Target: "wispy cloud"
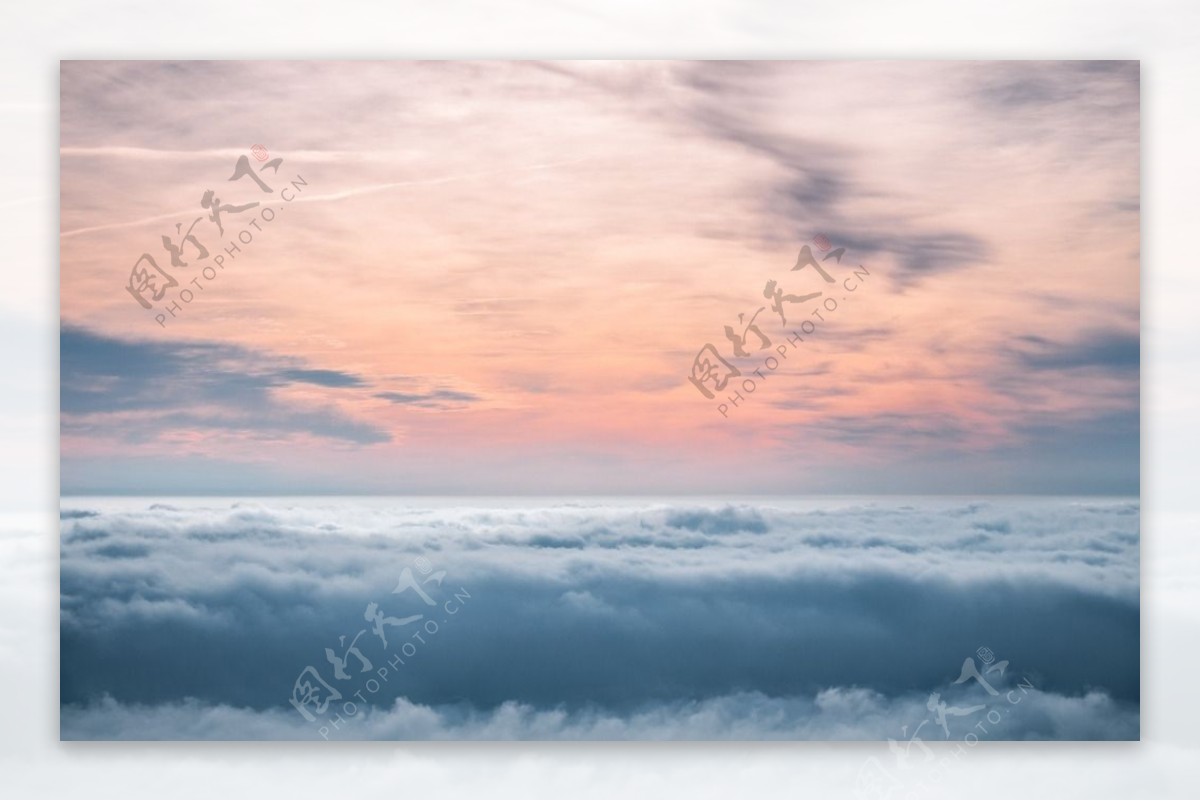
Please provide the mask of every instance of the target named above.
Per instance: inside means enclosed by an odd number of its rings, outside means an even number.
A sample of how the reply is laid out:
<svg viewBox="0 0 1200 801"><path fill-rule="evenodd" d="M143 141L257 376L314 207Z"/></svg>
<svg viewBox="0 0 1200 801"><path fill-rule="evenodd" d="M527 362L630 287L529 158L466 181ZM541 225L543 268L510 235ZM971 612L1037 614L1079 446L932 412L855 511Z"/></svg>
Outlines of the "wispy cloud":
<svg viewBox="0 0 1200 801"><path fill-rule="evenodd" d="M389 442L387 430L353 419L330 404L305 405L279 397L275 391L291 384L307 384L336 389L365 387L363 378L342 371L288 366L300 360L254 352L238 346L206 342L123 340L68 326L60 334L63 432L84 433L137 443L184 431L223 430L270 436L305 433L363 444Z"/></svg>
<svg viewBox="0 0 1200 801"><path fill-rule="evenodd" d="M1050 464L1081 493L1137 488L1125 436L1104 439L1109 450L1065 471L1053 438L1036 442L1027 432L1138 413L1137 375L1131 352L1138 320L1139 96L1137 64L1128 62L494 62L64 62L62 78L62 319L97 334L130 342L163 334L121 288L135 259L182 223L201 217L200 198L229 177L233 158L260 142L307 184L222 277L173 324L169 338L287 356L261 371L242 363L244 393L341 421L307 425L334 433L344 459L312 465L331 485L377 482L383 460L405 486L521 488L624 492L639 475L661 491L875 490L901 481L909 490L1029 491L1062 483L1045 472ZM723 329L760 308L768 279L790 293L816 291L840 309L728 424L685 380L690 358L707 342L729 353ZM139 475L165 475L156 434L132 442L75 419L64 430L64 470L92 475L105 458L141 464ZM791 270L798 248L819 232L844 249L842 269L863 264L872 276L856 293ZM273 429L248 453L249 430L204 444L213 463L295 467L294 436ZM67 402L130 389L126 382L94 380L64 396ZM240 413L217 400L208 410L180 404L173 412L228 422ZM200 220L211 252L236 245ZM271 197L254 186L230 184L252 201ZM282 374L286 370L345 372L361 384L326 374ZM766 332L777 345L794 333L778 325ZM285 486L291 474L246 487Z"/></svg>

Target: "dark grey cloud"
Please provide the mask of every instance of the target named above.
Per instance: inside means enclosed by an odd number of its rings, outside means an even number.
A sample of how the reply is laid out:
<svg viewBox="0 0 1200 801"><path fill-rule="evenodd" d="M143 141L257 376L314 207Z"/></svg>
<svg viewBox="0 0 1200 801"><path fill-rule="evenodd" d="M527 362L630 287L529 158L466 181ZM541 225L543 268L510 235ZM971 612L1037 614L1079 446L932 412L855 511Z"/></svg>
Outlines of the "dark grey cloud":
<svg viewBox="0 0 1200 801"><path fill-rule="evenodd" d="M846 247L854 260L870 263L881 256L895 259L896 269L888 273L893 282L902 290L925 278L957 270L981 265L987 261L990 251L986 242L977 236L964 232L951 230L923 231L917 228L873 229L868 223L850 228L828 230L827 236L838 245Z"/></svg>
<svg viewBox="0 0 1200 801"><path fill-rule="evenodd" d="M1063 371L1079 369L1095 369L1125 375L1131 374L1135 376L1140 367L1140 333L1120 330L1092 330L1084 332L1076 341L1059 342L1035 335L1028 335L1017 338L1020 346L1016 351L1017 358L1024 367L1040 371Z"/></svg>
<svg viewBox="0 0 1200 801"><path fill-rule="evenodd" d="M366 382L361 377L340 371L324 369L289 369L281 371L278 375L284 380L336 388L365 386Z"/></svg>
<svg viewBox="0 0 1200 801"><path fill-rule="evenodd" d="M1106 97L1115 97L1124 103L1135 102L1138 95L1140 72L1139 61L1041 61L1013 62L989 65L988 71L980 73L978 80L978 96L983 105L1010 111L1032 107L1045 107L1082 101L1099 102ZM1113 94L1113 87L1122 85L1126 92ZM1102 96L1095 90L1102 85L1108 90Z"/></svg>
<svg viewBox="0 0 1200 801"><path fill-rule="evenodd" d="M426 408L446 408L479 401L479 396L468 392L444 388L437 388L427 391L408 392L390 391L375 393L375 397L400 405L408 405Z"/></svg>
<svg viewBox="0 0 1200 801"><path fill-rule="evenodd" d="M890 256L897 263L888 276L901 290L933 275L985 264L991 250L981 237L962 230L935 228L898 214L865 216L852 208L855 198L870 197L880 189L860 178L865 169L860 157L836 142L798 136L788 130L769 126L766 112L778 98L770 92L769 79L779 67L770 64L733 62L711 62L688 65L680 79L698 93L687 112L689 123L710 136L762 155L777 165L779 175L762 196L764 226L759 235L773 243L806 241L820 231L838 246L847 248L854 260L871 261Z"/></svg>
<svg viewBox="0 0 1200 801"><path fill-rule="evenodd" d="M703 62L686 65L680 76L680 82L696 91L692 104L686 108L688 122L706 135L758 154L776 164L781 176L764 201L772 220L781 215L790 219L814 221L829 219L850 188L849 162L842 148L831 142L824 142L766 125L763 116L779 99L768 91L763 79L770 75L771 66L748 62ZM808 230L801 240L813 235Z"/></svg>
<svg viewBox="0 0 1200 801"><path fill-rule="evenodd" d="M297 366L298 359L264 353L224 343L163 340L125 340L65 324L60 335L61 371L61 406L64 431L101 431L131 442L152 441L165 432L187 428L244 431L273 434L307 433L362 444L388 442L391 436L383 429L351 418L331 407L303 408L279 399L271 390L302 382L331 388L355 389L367 385L361 377L341 371ZM116 412L145 412L139 416L125 416L119 423L108 419L96 423L91 416Z"/></svg>

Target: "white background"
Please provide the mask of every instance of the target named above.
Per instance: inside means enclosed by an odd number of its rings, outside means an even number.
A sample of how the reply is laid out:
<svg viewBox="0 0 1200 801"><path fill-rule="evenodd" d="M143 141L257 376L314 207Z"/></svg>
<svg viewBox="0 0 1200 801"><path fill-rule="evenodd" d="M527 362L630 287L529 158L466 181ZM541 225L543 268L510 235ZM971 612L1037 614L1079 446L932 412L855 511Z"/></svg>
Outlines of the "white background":
<svg viewBox="0 0 1200 801"><path fill-rule="evenodd" d="M869 756L891 761L880 744L186 744L58 743L57 682L58 59L63 58L1122 58L1142 61L1143 196L1143 743L989 743L970 750L928 793L948 797L1107 797L1196 796L1200 791L1200 614L1197 482L1200 282L1194 270L1200 140L1200 2L1168 2L767 2L412 2L303 4L292 2L17 2L4 0L0 16L0 170L0 354L0 454L0 795L149 797L482 796L854 797L857 772ZM1030 269L1053 269L1030 254Z"/></svg>

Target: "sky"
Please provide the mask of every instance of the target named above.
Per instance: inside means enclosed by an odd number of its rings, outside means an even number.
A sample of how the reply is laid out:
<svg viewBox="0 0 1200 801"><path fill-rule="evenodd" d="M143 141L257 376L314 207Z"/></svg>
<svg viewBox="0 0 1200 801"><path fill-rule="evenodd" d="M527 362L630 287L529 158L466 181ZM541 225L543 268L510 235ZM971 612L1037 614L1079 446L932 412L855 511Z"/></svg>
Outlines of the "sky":
<svg viewBox="0 0 1200 801"><path fill-rule="evenodd" d="M1139 485L1139 74L1137 62L66 62L61 67L61 483L63 494L1055 493L1137 494ZM687 378L707 344L742 373L709 400ZM177 283L146 309L126 286L144 252ZM784 307L786 326L763 293L772 280L786 294L824 294ZM724 328L741 331L753 317L765 338L746 333L747 358L736 358ZM827 282L798 255L805 246L835 281ZM214 191L223 233L201 203ZM181 248L177 267L162 238Z"/></svg>

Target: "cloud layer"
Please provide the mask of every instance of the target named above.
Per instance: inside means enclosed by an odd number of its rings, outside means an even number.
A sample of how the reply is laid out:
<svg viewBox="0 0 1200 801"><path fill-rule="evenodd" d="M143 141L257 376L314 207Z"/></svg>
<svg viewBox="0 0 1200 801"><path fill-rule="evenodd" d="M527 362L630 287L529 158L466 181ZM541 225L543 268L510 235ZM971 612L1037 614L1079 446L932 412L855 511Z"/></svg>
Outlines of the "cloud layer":
<svg viewBox="0 0 1200 801"><path fill-rule="evenodd" d="M909 721L900 719L935 691L952 698L963 661L985 645L1012 667L995 681L1028 680L1045 701L1021 709L1004 738L1124 738L1135 732L1139 693L1138 504L1130 501L1015 500L810 503L779 501L711 505L625 502L536 504L364 501L291 503L82 501L63 504L62 696L64 736L138 737L123 721L146 720L146 737L236 737L234 726L295 738L316 732L287 702L299 673L311 664L333 683L326 647L341 655L356 635L371 672L347 656L347 699L383 666L393 665L352 737L689 737L696 737L884 738ZM411 576L430 576L428 605L414 592L391 592L407 567ZM419 623L383 627L387 645L372 631L371 604L394 622L413 614L426 615Z"/></svg>

